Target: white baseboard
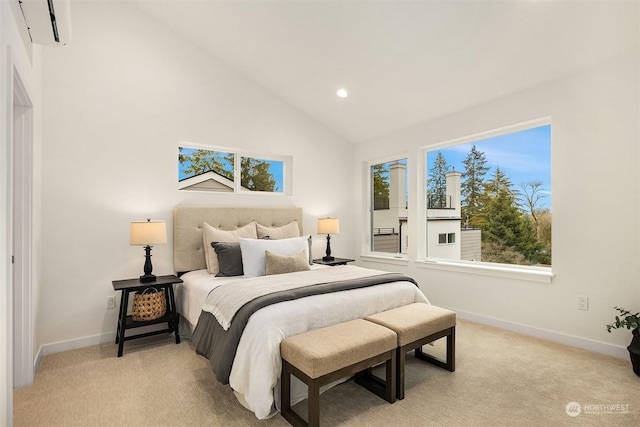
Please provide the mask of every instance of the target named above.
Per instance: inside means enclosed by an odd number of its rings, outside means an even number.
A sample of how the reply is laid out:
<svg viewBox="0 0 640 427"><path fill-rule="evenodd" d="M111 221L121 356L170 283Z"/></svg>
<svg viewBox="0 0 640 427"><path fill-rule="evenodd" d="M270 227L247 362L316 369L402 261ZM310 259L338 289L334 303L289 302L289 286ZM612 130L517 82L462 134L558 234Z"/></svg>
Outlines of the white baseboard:
<svg viewBox="0 0 640 427"><path fill-rule="evenodd" d="M36 372L43 357L47 355L64 351L76 349L107 343L115 343L116 332L109 332L102 334L68 340L60 342L42 345L39 350L34 362ZM143 333L155 330L157 330L159 325L152 325L139 328L135 333Z"/></svg>
<svg viewBox="0 0 640 427"><path fill-rule="evenodd" d="M603 354L625 359L628 359L629 353L625 347L599 342L517 323L457 310L454 308L448 308L456 312L458 318L522 334ZM115 332L69 340L61 342L42 345L38 351L34 363L34 373L37 372L38 368L43 356L59 352L112 342L115 340Z"/></svg>
<svg viewBox="0 0 640 427"><path fill-rule="evenodd" d="M113 342L115 339L115 333L106 333L104 334L69 340L56 343L41 345L36 354L34 360L34 377L38 370L41 362L44 356L51 354L100 344L108 342Z"/></svg>
<svg viewBox="0 0 640 427"><path fill-rule="evenodd" d="M97 335L69 340L55 343L42 345L40 352L39 350L40 357L59 352L81 348L115 341L115 331L110 333L105 333Z"/></svg>
<svg viewBox="0 0 640 427"><path fill-rule="evenodd" d="M493 318L449 308L456 312L458 318L491 326L558 343L599 353L625 359L629 358L628 350L624 347L600 342L534 327L526 325Z"/></svg>
<svg viewBox="0 0 640 427"><path fill-rule="evenodd" d="M39 366L42 360L43 356L43 346L40 346L34 360L34 377L37 372L38 372Z"/></svg>

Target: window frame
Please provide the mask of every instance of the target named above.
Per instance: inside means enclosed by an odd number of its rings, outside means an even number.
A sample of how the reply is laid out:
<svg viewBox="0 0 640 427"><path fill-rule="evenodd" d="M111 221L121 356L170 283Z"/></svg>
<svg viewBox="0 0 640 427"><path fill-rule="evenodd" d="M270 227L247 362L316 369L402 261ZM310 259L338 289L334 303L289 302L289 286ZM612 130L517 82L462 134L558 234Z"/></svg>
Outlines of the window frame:
<svg viewBox="0 0 640 427"><path fill-rule="evenodd" d="M179 141L178 147L206 150L216 152L221 152L234 155L234 169L233 192L223 192L209 191L215 194L242 194L280 196L292 196L292 187L293 175L292 171L293 159L293 155L283 155L270 153L240 150L229 147L210 145L185 141ZM267 161L275 161L282 162L282 191L253 191L241 187L241 158L244 157ZM201 190L185 188L178 191L205 192ZM178 161L177 166L179 175L180 169L180 165Z"/></svg>
<svg viewBox="0 0 640 427"><path fill-rule="evenodd" d="M446 245L455 244L455 237L456 233L438 233L439 240L439 244L442 245ZM444 241L441 241L442 237L444 237ZM450 237L453 236L453 239Z"/></svg>
<svg viewBox="0 0 640 427"><path fill-rule="evenodd" d="M365 223L367 228L365 235L366 241L363 241L363 252L360 258L366 261L386 262L394 264L406 264L409 258L410 249L408 253L397 252L397 253L373 251L373 219L374 209L373 186L372 171L373 166L402 160L406 160L406 167L407 181L409 180L410 160L408 153L398 153L394 155L389 155L364 162L365 167L365 171L367 214ZM406 188L407 194L407 204L409 204L411 199L411 195L408 188ZM409 220L410 214L410 209L407 209L407 217Z"/></svg>
<svg viewBox="0 0 640 427"><path fill-rule="evenodd" d="M538 282L545 283L550 283L554 277L553 266L547 267L497 263L478 261L455 260L430 257L427 252L428 232L426 199L427 201L427 180L419 178L418 197L419 201L417 216L420 223L424 223L424 233L419 228L416 266L421 268L460 272L495 277L501 277ZM425 179L428 171L427 153L454 146L459 145L538 127L550 125L553 133L553 124L550 116L540 118L473 134L445 141L420 148L418 154L421 158L420 173Z"/></svg>

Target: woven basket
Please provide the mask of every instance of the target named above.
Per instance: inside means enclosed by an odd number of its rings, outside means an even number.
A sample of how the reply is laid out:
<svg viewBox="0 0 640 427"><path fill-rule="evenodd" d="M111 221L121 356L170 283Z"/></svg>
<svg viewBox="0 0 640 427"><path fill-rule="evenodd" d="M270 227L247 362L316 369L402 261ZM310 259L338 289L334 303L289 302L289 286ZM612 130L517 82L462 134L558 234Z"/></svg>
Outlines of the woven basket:
<svg viewBox="0 0 640 427"><path fill-rule="evenodd" d="M159 291L154 288L148 288L141 292L136 292L134 295L132 310L132 320L137 321L148 321L157 319L163 316L166 312L166 302L164 289Z"/></svg>

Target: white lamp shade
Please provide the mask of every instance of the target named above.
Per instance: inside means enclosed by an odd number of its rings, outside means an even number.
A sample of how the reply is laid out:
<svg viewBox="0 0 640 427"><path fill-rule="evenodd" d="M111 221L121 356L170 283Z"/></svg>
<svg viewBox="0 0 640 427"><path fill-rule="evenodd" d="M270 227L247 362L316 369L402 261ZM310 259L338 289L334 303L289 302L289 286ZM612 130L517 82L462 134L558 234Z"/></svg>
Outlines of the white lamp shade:
<svg viewBox="0 0 640 427"><path fill-rule="evenodd" d="M131 222L130 231L130 245L140 245L144 246L165 243L167 242L166 231L166 225L164 221L141 221L139 222Z"/></svg>
<svg viewBox="0 0 640 427"><path fill-rule="evenodd" d="M319 218L318 221L318 225L317 230L318 234L339 234L339 220L335 218Z"/></svg>

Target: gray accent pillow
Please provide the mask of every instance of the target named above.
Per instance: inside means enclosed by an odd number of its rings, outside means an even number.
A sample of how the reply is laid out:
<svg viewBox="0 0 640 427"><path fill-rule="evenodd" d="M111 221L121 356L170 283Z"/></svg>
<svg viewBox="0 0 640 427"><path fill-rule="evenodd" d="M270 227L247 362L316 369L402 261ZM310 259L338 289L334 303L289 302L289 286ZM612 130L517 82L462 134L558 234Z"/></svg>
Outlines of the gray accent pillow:
<svg viewBox="0 0 640 427"><path fill-rule="evenodd" d="M275 254L265 250L265 267L266 275L271 275L287 273L307 270L311 269L308 263L308 256L305 250L290 256L284 256Z"/></svg>
<svg viewBox="0 0 640 427"><path fill-rule="evenodd" d="M240 276L244 274L240 244L237 242L212 242L211 245L216 253L219 266L219 271L216 275L216 277L225 277Z"/></svg>
<svg viewBox="0 0 640 427"><path fill-rule="evenodd" d="M237 242L239 237L250 238L257 239L256 224L254 220L250 223L234 230L223 230L213 227L205 222L202 223L203 237L203 243L205 254L205 258L207 269L210 274L214 274L218 273L219 269L217 256L211 245L212 242Z"/></svg>

